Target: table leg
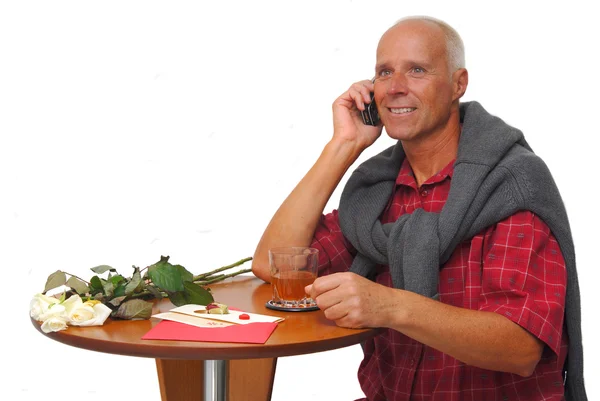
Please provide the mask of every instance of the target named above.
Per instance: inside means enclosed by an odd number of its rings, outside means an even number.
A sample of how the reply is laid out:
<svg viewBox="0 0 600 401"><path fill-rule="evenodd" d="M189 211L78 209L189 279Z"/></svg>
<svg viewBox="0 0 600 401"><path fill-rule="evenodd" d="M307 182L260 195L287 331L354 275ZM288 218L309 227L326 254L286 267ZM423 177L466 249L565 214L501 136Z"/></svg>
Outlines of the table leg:
<svg viewBox="0 0 600 401"><path fill-rule="evenodd" d="M203 361L199 360L188 360L156 359L156 363L161 397L161 401L202 401L203 389Z"/></svg>
<svg viewBox="0 0 600 401"><path fill-rule="evenodd" d="M270 401L272 392L277 358L264 358L260 359L228 360L228 368L227 401L244 401L248 400L259 401ZM162 401L202 401L204 390L203 382L204 374L204 361L192 360L156 359L157 370Z"/></svg>
<svg viewBox="0 0 600 401"><path fill-rule="evenodd" d="M204 360L204 401L226 401L227 399L226 393L227 389L227 379L228 363L224 360Z"/></svg>
<svg viewBox="0 0 600 401"><path fill-rule="evenodd" d="M258 359L229 360L228 393L228 401L270 401L272 393L276 368L277 358L264 358Z"/></svg>

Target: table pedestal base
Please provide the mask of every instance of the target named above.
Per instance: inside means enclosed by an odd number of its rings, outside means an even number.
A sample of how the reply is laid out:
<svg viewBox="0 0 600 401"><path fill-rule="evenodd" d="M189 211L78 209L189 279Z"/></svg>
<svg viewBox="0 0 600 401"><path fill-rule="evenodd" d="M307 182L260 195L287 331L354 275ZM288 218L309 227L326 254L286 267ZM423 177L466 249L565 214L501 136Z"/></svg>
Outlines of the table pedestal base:
<svg viewBox="0 0 600 401"><path fill-rule="evenodd" d="M224 361L227 378L225 382L227 387L225 401L243 401L247 400L270 401L271 397L276 366L277 358L265 358L261 359L248 359ZM205 363L209 361L164 359L156 359L157 370L162 401L202 401L205 394L204 382L205 376ZM217 365L219 361L210 361Z"/></svg>
<svg viewBox="0 0 600 401"><path fill-rule="evenodd" d="M204 401L226 401L227 399L226 393L227 389L228 364L226 360L204 360Z"/></svg>

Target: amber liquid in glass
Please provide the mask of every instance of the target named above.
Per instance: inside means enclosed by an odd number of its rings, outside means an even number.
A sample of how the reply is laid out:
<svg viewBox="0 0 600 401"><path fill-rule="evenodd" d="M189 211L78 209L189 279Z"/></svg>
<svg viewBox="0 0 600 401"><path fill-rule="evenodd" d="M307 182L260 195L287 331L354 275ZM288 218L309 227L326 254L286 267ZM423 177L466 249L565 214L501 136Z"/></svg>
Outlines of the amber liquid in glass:
<svg viewBox="0 0 600 401"><path fill-rule="evenodd" d="M310 272L304 271L286 271L282 272L279 272L272 277L272 282L274 298L285 301L300 301L306 297L305 288L308 285L312 284L317 277Z"/></svg>

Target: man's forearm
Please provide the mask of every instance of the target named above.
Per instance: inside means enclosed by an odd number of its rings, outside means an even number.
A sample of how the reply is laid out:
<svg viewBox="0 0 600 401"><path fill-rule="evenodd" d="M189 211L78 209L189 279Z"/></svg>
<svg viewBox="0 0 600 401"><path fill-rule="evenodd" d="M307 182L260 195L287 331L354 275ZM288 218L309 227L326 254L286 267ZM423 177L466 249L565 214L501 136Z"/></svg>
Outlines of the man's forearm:
<svg viewBox="0 0 600 401"><path fill-rule="evenodd" d="M344 174L357 158L361 152L352 144L337 140L331 140L326 146L317 161L282 204L269 223L255 251L252 268L254 274L264 280L269 282L268 250L273 247L288 246L308 246L311 242L316 228L325 206Z"/></svg>
<svg viewBox="0 0 600 401"><path fill-rule="evenodd" d="M451 356L469 365L492 370L514 373L523 376L528 376L532 373L540 358L543 348L543 343L520 326L497 313L471 310L448 305L411 292L400 290L391 290L396 292L394 303L387 310L391 327L416 340Z"/></svg>

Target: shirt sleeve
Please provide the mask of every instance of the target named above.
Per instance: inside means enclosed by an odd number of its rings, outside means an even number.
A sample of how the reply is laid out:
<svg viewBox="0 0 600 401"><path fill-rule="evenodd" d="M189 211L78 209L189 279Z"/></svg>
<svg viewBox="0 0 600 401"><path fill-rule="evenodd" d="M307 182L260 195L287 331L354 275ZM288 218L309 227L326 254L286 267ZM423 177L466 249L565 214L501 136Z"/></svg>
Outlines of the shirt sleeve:
<svg viewBox="0 0 600 401"><path fill-rule="evenodd" d="M319 223L315 232L311 246L319 250L319 260L318 275L321 276L338 272L344 272L348 271L352 263L356 251L342 233L339 223L338 211L334 209L331 213L321 216Z"/></svg>
<svg viewBox="0 0 600 401"><path fill-rule="evenodd" d="M484 240L483 268L482 273L482 290L479 305L479 310L499 313L522 327L545 343L558 355L560 350L565 305L567 276L565 263L559 245L547 226L540 218L528 211L520 211L487 230Z"/></svg>

